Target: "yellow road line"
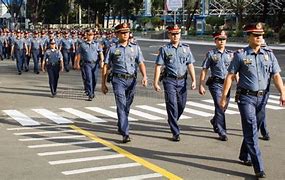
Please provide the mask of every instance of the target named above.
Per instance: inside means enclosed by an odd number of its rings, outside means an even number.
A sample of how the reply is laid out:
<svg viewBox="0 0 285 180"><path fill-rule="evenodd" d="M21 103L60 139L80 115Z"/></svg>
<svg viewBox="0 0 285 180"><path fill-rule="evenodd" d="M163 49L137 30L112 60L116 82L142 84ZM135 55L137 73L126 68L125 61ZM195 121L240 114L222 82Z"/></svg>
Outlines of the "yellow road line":
<svg viewBox="0 0 285 180"><path fill-rule="evenodd" d="M74 125L70 125L71 128L97 142L106 146L123 155L130 159L131 159L145 167L154 171L155 172L159 173L169 179L174 180L182 180L182 178L156 165L147 161L142 158L135 155L113 144L98 137L94 134L88 131L84 130L79 127Z"/></svg>

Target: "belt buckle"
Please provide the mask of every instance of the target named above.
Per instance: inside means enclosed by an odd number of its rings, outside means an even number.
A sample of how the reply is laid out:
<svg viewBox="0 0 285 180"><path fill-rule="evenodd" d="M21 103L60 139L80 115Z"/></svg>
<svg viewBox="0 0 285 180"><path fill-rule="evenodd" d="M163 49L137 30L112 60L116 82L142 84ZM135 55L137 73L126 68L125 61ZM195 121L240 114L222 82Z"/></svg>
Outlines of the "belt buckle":
<svg viewBox="0 0 285 180"><path fill-rule="evenodd" d="M257 92L257 96L263 96L264 95L264 91L260 90Z"/></svg>

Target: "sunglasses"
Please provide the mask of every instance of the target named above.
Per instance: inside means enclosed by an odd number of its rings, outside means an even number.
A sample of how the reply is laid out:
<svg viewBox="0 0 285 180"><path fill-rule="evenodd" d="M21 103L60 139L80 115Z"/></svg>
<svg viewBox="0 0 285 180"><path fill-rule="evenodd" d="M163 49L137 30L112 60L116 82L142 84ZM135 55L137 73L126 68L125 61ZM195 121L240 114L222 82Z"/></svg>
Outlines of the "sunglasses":
<svg viewBox="0 0 285 180"><path fill-rule="evenodd" d="M228 40L226 38L217 38L217 40L221 41Z"/></svg>
<svg viewBox="0 0 285 180"><path fill-rule="evenodd" d="M262 34L251 34L255 37L264 36Z"/></svg>

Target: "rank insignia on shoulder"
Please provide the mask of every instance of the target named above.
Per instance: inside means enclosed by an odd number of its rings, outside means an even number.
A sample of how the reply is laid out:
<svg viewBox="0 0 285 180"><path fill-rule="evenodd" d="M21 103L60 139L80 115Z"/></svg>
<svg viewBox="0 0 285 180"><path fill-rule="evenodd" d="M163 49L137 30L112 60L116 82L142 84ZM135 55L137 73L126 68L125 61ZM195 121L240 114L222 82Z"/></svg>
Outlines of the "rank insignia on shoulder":
<svg viewBox="0 0 285 180"><path fill-rule="evenodd" d="M181 45L188 47L189 47L189 45L184 43Z"/></svg>
<svg viewBox="0 0 285 180"><path fill-rule="evenodd" d="M240 53L244 52L244 49L239 49L236 51Z"/></svg>
<svg viewBox="0 0 285 180"><path fill-rule="evenodd" d="M252 64L252 60L250 59L243 59L243 61L245 65L249 65Z"/></svg>
<svg viewBox="0 0 285 180"><path fill-rule="evenodd" d="M269 58L268 54L264 54L264 58L266 62L267 60L268 62Z"/></svg>

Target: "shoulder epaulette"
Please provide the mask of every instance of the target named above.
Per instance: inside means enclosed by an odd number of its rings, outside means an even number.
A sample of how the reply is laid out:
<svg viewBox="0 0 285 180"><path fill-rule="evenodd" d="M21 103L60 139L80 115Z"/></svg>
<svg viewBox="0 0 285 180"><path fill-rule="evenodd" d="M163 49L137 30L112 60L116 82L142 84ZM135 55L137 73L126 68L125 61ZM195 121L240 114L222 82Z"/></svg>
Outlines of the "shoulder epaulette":
<svg viewBox="0 0 285 180"><path fill-rule="evenodd" d="M190 47L189 46L189 44L183 43L182 42L182 46Z"/></svg>
<svg viewBox="0 0 285 180"><path fill-rule="evenodd" d="M262 49L269 52L273 52L273 50L271 48L267 47L263 47Z"/></svg>
<svg viewBox="0 0 285 180"><path fill-rule="evenodd" d="M130 44L135 45L136 45L138 44L134 42L130 42Z"/></svg>
<svg viewBox="0 0 285 180"><path fill-rule="evenodd" d="M244 51L244 49L239 49L235 52L238 53L243 53Z"/></svg>

